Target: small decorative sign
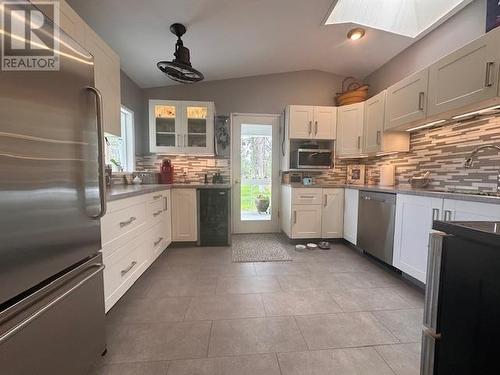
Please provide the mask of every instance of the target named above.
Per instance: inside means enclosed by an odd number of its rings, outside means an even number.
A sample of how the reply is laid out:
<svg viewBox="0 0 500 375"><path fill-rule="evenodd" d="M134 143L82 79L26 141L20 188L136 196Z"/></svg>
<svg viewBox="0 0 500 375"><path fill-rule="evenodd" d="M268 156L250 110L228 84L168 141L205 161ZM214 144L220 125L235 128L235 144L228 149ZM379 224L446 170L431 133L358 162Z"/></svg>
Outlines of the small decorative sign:
<svg viewBox="0 0 500 375"><path fill-rule="evenodd" d="M500 0L487 0L487 11L486 28L486 32L488 32L493 29L499 26L500 26Z"/></svg>

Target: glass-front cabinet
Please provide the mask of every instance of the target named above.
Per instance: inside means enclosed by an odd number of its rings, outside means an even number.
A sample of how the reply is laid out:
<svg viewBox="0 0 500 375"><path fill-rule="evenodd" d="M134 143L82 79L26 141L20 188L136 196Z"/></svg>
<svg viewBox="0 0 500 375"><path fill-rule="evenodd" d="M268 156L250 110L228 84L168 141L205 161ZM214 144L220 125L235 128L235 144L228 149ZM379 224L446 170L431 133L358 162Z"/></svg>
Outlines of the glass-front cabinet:
<svg viewBox="0 0 500 375"><path fill-rule="evenodd" d="M213 155L214 151L214 102L150 100L149 105L150 122L149 126L150 142L150 151L154 153L179 154L208 155Z"/></svg>

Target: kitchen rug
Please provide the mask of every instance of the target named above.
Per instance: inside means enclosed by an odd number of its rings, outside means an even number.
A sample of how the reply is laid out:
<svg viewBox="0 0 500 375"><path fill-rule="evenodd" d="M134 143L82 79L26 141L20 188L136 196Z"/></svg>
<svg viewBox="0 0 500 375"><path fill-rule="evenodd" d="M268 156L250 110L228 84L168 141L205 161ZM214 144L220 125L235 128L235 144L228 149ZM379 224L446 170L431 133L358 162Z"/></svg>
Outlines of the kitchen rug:
<svg viewBox="0 0 500 375"><path fill-rule="evenodd" d="M233 262L263 262L286 261L291 261L292 259L286 250L285 246L281 242L278 236L274 234L252 234L248 235L232 235L232 258Z"/></svg>

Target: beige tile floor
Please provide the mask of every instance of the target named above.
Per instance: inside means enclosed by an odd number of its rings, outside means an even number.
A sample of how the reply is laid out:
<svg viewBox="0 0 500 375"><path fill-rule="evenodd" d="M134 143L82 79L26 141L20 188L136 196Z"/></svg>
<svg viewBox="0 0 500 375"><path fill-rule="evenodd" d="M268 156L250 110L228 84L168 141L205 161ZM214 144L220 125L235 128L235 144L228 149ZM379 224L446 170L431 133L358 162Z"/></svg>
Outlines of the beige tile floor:
<svg viewBox="0 0 500 375"><path fill-rule="evenodd" d="M231 248L172 248L165 251L107 315L108 354L96 364L93 374L148 375L300 375L380 375L419 375L420 337L424 298L422 293L392 272L343 244L335 244L330 251L295 252L293 245L286 244L293 261L282 263L231 263ZM279 235L275 241L284 241Z"/></svg>

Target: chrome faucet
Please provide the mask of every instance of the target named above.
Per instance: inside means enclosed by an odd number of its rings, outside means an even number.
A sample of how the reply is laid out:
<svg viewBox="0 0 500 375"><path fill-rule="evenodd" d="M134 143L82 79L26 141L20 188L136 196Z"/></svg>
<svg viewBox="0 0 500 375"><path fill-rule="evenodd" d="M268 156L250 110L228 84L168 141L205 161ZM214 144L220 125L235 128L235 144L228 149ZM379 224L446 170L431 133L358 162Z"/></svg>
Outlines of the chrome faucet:
<svg viewBox="0 0 500 375"><path fill-rule="evenodd" d="M481 151L485 149L495 149L500 152L500 146L493 145L491 144L487 144L489 145L485 145L478 147L472 151L470 155L465 159L464 166L465 170L473 167L474 159L477 154ZM497 194L500 195L500 170L498 176L497 181Z"/></svg>

